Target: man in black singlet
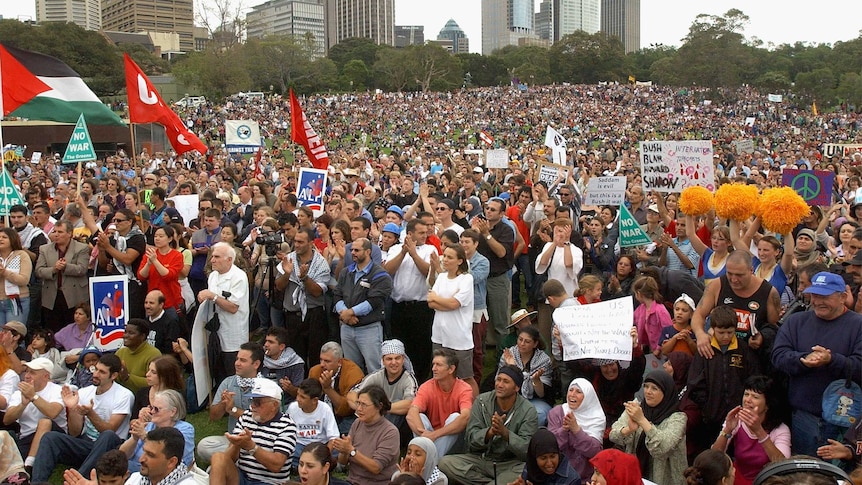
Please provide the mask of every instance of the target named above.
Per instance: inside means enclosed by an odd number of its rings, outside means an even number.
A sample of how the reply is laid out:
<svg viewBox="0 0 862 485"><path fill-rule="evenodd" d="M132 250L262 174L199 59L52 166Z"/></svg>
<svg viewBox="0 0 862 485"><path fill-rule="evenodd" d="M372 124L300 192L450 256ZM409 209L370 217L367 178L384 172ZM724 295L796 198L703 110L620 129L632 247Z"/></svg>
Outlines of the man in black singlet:
<svg viewBox="0 0 862 485"><path fill-rule="evenodd" d="M729 254L726 265L726 274L708 285L692 317L691 325L697 339L698 352L706 359L714 357L710 342L710 338L705 329L706 318L716 305L727 305L734 309L738 317L737 338L747 339L751 348L757 350L766 343L764 350L768 352L772 339L776 333L775 324L779 320L780 297L776 289L767 281L753 274L752 256L748 251L738 250ZM761 334L766 330L766 335Z"/></svg>

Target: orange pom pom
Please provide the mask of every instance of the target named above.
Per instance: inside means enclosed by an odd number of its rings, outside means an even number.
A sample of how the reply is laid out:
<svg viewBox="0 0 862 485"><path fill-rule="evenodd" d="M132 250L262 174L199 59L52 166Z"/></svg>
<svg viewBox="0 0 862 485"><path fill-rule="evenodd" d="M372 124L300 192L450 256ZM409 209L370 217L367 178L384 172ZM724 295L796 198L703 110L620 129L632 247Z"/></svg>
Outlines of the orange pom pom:
<svg viewBox="0 0 862 485"><path fill-rule="evenodd" d="M768 230L780 234L789 234L810 212L810 208L803 198L790 187L768 188L761 194L757 211L761 217L763 226Z"/></svg>
<svg viewBox="0 0 862 485"><path fill-rule="evenodd" d="M714 198L712 193L706 188L699 186L693 186L683 190L680 196L678 204L680 210L687 215L697 216L706 214L713 208Z"/></svg>
<svg viewBox="0 0 862 485"><path fill-rule="evenodd" d="M756 186L752 185L735 183L721 185L714 195L716 215L720 218L739 221L743 221L749 218L757 206L759 194Z"/></svg>

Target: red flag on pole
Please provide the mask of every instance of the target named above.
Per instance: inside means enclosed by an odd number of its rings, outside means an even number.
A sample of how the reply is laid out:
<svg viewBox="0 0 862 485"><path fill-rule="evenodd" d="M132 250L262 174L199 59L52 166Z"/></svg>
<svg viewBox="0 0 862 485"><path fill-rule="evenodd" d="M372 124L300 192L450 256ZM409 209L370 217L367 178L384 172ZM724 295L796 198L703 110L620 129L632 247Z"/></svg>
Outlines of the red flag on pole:
<svg viewBox="0 0 862 485"><path fill-rule="evenodd" d="M171 145L179 155L192 150L196 150L202 154L207 153L207 147L199 138L189 131L176 113L169 107L165 103L143 72L129 56L124 53L126 81L130 120L131 123L157 123L164 126Z"/></svg>
<svg viewBox="0 0 862 485"><path fill-rule="evenodd" d="M261 162L263 153L263 145L258 150L255 157L255 165L253 173L253 178L257 178L262 172L261 166Z"/></svg>
<svg viewBox="0 0 862 485"><path fill-rule="evenodd" d="M325 146L308 121L291 88L290 93L291 117L291 131L292 141L303 146L314 168L326 170L329 165L329 157Z"/></svg>

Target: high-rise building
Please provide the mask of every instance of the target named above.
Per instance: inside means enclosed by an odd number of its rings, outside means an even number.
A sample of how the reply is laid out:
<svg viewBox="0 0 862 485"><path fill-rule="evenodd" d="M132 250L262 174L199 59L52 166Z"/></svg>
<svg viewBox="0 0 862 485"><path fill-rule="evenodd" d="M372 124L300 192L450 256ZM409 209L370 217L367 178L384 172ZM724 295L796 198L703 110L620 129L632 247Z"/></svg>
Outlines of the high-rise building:
<svg viewBox="0 0 862 485"><path fill-rule="evenodd" d="M325 0L326 6L326 32L328 49L345 39L354 37L371 39L378 45L395 45L394 10L395 0Z"/></svg>
<svg viewBox="0 0 862 485"><path fill-rule="evenodd" d="M309 34L313 36L315 48L314 57L322 57L326 55L325 7L321 0L271 0L252 8L246 15L246 30L248 38L262 38L268 36L281 36L288 35L302 39Z"/></svg>
<svg viewBox="0 0 862 485"><path fill-rule="evenodd" d="M105 30L134 33L139 32L174 33L179 35L181 51L189 52L195 49L194 22L194 11L193 0L103 0L102 7L102 28Z"/></svg>
<svg viewBox="0 0 862 485"><path fill-rule="evenodd" d="M626 53L634 52L640 50L640 0L602 0L601 31L610 36L617 36L621 41Z"/></svg>
<svg viewBox="0 0 862 485"><path fill-rule="evenodd" d="M410 45L422 45L425 43L424 26L401 26L395 25L395 47L400 48L406 47Z"/></svg>
<svg viewBox="0 0 862 485"><path fill-rule="evenodd" d="M464 32L454 19L450 19L440 31L437 37L437 41L447 41L444 46L454 54L469 53L469 40Z"/></svg>
<svg viewBox="0 0 862 485"><path fill-rule="evenodd" d="M536 15L536 30L540 38L547 39L552 43L558 41L566 35L571 34L579 30L592 34L600 31L602 17L600 0L543 0L540 6L540 11Z"/></svg>
<svg viewBox="0 0 862 485"><path fill-rule="evenodd" d="M534 7L533 0L482 0L482 55L489 55L500 48L510 45L518 45L519 39L526 37L535 37L534 26Z"/></svg>
<svg viewBox="0 0 862 485"><path fill-rule="evenodd" d="M36 19L37 23L48 22L72 22L87 30L102 30L102 12L100 0L36 0Z"/></svg>

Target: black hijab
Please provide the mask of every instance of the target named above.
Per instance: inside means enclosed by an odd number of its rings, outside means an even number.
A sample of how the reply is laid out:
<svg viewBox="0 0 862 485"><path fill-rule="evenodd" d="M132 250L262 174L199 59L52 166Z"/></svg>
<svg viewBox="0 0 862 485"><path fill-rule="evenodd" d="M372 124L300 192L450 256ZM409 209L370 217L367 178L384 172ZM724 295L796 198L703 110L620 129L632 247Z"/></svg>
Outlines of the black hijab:
<svg viewBox="0 0 862 485"><path fill-rule="evenodd" d="M535 484L543 484L550 481L554 475L547 475L540 469L537 463L537 458L542 455L549 453L556 453L562 458L557 440L553 433L546 428L539 428L530 440L528 447L525 467L527 474L527 480Z"/></svg>
<svg viewBox="0 0 862 485"><path fill-rule="evenodd" d="M674 413L678 411L679 402L679 398L674 381L672 376L662 369L649 372L644 379L644 385L648 382L653 383L663 391L663 399L659 404L653 407L647 405L644 396L643 388L636 394L636 398L641 402L643 413L645 417L653 426L657 426ZM641 470L646 474L651 459L651 455L645 444L646 434L642 429L637 442L636 453L641 466Z"/></svg>

